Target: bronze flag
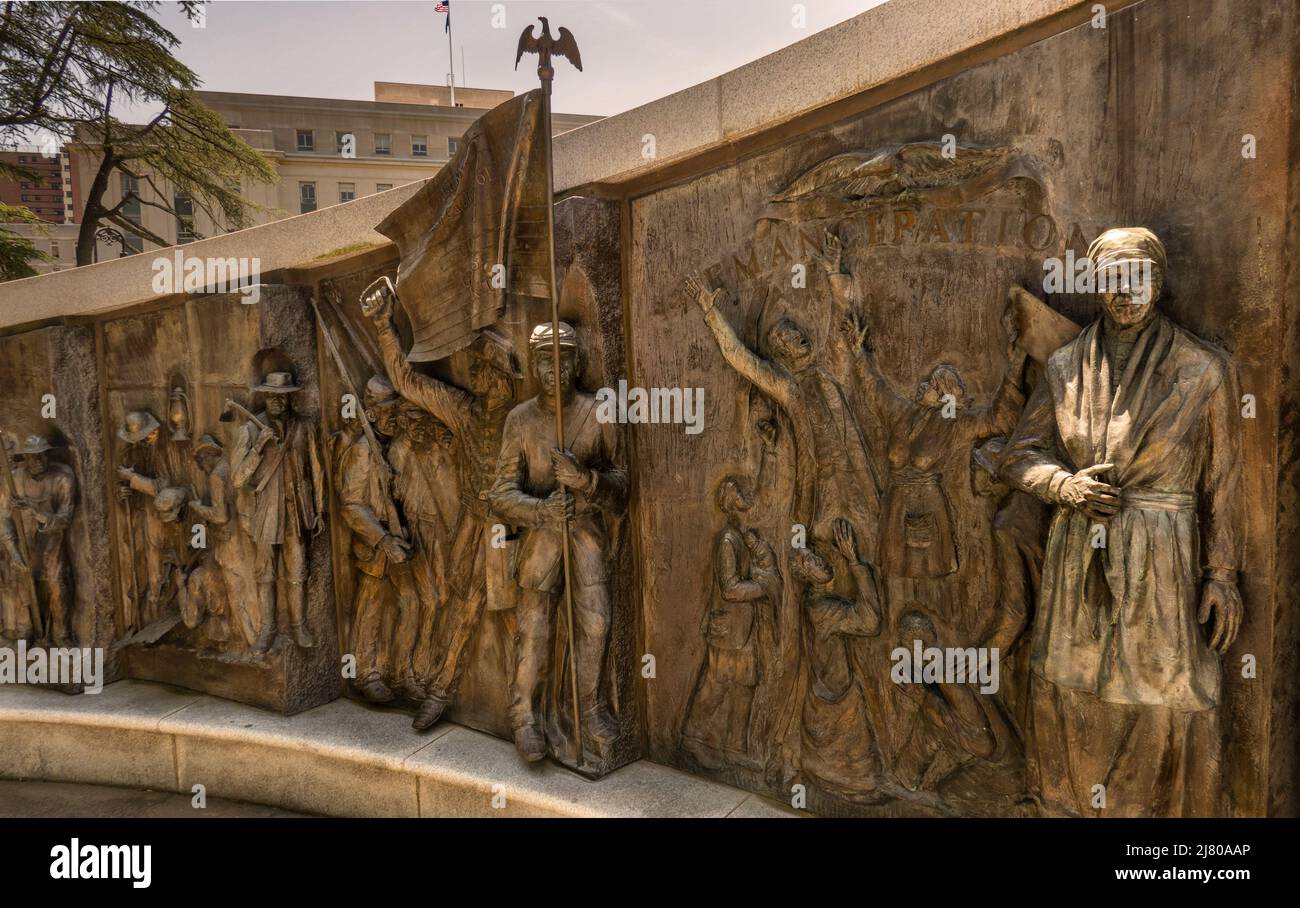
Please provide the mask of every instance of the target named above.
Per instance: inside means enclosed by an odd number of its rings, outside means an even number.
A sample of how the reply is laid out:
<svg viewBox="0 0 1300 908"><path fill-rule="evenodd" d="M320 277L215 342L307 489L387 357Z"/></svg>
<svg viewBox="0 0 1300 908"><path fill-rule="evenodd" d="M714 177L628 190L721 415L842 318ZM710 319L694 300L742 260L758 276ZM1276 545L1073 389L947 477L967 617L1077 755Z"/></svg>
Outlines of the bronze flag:
<svg viewBox="0 0 1300 908"><path fill-rule="evenodd" d="M413 344L407 358L414 362L442 359L472 342L476 331L497 321L508 294L550 299L549 280L546 151L540 88L514 98L487 112L468 129L451 161L375 229L396 242L401 255L396 287L413 328Z"/></svg>

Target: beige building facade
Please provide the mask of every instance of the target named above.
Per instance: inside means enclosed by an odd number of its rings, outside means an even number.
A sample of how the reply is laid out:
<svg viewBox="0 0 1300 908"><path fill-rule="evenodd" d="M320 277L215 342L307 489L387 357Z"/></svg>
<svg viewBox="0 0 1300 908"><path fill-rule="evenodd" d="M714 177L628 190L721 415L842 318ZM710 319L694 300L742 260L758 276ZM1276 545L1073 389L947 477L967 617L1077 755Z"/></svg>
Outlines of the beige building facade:
<svg viewBox="0 0 1300 908"><path fill-rule="evenodd" d="M304 214L428 178L451 158L464 131L487 110L513 97L510 91L458 87L453 107L448 87L376 81L373 101L364 101L205 91L196 94L241 137L271 160L281 179L277 185L244 183L240 194L260 209L252 214L252 225ZM229 231L231 225L215 224L195 206L188 217L174 217L165 211L138 202L126 206L123 213L157 235L179 244ZM106 202L111 207L133 190L150 202L153 190L118 172L112 178ZM97 251L99 261L153 248L153 243L128 237L124 243L100 240ZM79 186L90 186L98 162L95 156L73 145L72 156ZM556 113L552 119L556 135L596 120L601 117ZM179 213L186 209L184 198L166 199Z"/></svg>

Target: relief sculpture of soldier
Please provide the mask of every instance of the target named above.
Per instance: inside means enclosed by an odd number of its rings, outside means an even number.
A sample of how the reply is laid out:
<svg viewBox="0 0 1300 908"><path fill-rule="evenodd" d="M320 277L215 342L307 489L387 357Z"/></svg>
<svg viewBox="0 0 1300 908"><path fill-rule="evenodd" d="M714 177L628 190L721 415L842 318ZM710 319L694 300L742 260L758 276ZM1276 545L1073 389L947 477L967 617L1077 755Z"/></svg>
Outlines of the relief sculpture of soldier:
<svg viewBox="0 0 1300 908"><path fill-rule="evenodd" d="M461 491L458 468L453 450L455 437L448 428L425 409L399 399L401 432L389 447L388 458L393 470L393 493L407 521L417 570L418 611L410 621L403 616L397 642L400 651L394 658L411 679L407 690L424 710L429 679L434 677L443 657L437 640L438 618L448 600L451 546L460 513Z"/></svg>
<svg viewBox="0 0 1300 908"><path fill-rule="evenodd" d="M37 626L44 630L44 637L60 647L73 643L72 615L73 603L72 579L66 537L76 506L77 482L71 467L49 460L50 443L40 435L30 435L12 450L19 463L11 468L12 494L8 482L0 486L0 595L3 599L3 634L11 640L32 639ZM30 602L30 590L35 589L37 603Z"/></svg>
<svg viewBox="0 0 1300 908"><path fill-rule="evenodd" d="M518 372L511 349L498 335L485 329L473 349L469 391L415 371L406 359L391 318L396 294L389 281L381 278L361 294L361 310L374 321L386 373L400 395L434 416L452 432L458 445L462 485L461 515L451 547L449 589L435 627L421 630L433 634L432 659L428 674L423 680L426 692L412 725L423 730L435 724L453 700L468 654L470 641L489 599L501 604L511 600L488 585L505 576L504 551L489 545L490 528L494 522L487 500L506 417L514 400L514 382Z"/></svg>
<svg viewBox="0 0 1300 908"><path fill-rule="evenodd" d="M1233 368L1225 355L1167 319L1157 308L1166 275L1166 251L1158 238L1145 228L1115 228L1102 233L1087 250L1101 292L1103 314L1072 341L1052 354L1008 447L1001 472L1009 481L1053 506L1031 648L1032 721L1030 781L1045 813L1060 815L1203 816L1221 813L1220 656L1233 644L1243 616L1237 578L1241 562L1238 396ZM1104 548L1093 543L1104 530Z"/></svg>
<svg viewBox="0 0 1300 908"><path fill-rule="evenodd" d="M260 654L269 651L275 642L279 613L284 613L295 644L305 648L315 645L307 624L308 533L315 535L323 529L324 477L313 423L294 411L290 397L300 389L289 371L272 371L251 391L265 396L265 409L242 427L232 457L232 481L238 491L241 520L249 527L254 547L254 577L257 588L259 634L252 648ZM284 581L284 602L277 594L277 580Z"/></svg>
<svg viewBox="0 0 1300 908"><path fill-rule="evenodd" d="M344 435L335 464L340 504L339 518L351 534L350 550L357 573L352 628L351 650L356 660L356 689L366 699L377 704L391 702L396 696L388 682L409 684L409 651L403 661L400 641L413 635L398 632L403 623L418 620L419 600L411 564L411 548L395 506L382 440L397 435L401 401L387 379L374 375L364 388L363 412L355 418L370 420L379 450L375 450L366 432L353 426Z"/></svg>
<svg viewBox="0 0 1300 908"><path fill-rule="evenodd" d="M575 388L579 366L577 334L570 325L559 321L557 337L549 323L535 327L530 338L531 367L541 386L541 394L514 407L506 421L491 499L494 511L508 522L523 528L517 552L517 627L510 716L519 753L528 761L541 760L547 753L546 719L556 704L546 704L544 694L552 678L557 606L563 597L562 535L566 520L572 554L574 657L583 743L592 742L599 758L605 758L618 730L608 709L603 674L611 624L611 602L608 561L611 544L608 518L625 510L629 484L618 425L597 420L595 396ZM561 447L556 447L555 404L557 395L563 407L565 436ZM560 346L560 374L554 369L553 344Z"/></svg>

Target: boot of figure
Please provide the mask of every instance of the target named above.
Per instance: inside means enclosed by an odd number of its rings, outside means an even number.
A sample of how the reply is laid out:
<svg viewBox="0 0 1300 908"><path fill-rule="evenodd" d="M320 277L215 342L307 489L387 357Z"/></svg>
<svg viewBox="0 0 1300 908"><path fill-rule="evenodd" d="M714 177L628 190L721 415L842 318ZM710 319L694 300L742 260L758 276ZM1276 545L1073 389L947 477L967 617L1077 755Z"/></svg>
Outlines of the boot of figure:
<svg viewBox="0 0 1300 908"><path fill-rule="evenodd" d="M255 653L265 653L270 650L274 642L276 634L275 598L276 586L274 581L258 583L258 607L260 628L256 639L251 648Z"/></svg>
<svg viewBox="0 0 1300 908"><path fill-rule="evenodd" d="M302 648L310 648L314 646L315 641L306 625L306 593L305 584L298 582L288 582L286 585L289 602L290 629L296 644Z"/></svg>

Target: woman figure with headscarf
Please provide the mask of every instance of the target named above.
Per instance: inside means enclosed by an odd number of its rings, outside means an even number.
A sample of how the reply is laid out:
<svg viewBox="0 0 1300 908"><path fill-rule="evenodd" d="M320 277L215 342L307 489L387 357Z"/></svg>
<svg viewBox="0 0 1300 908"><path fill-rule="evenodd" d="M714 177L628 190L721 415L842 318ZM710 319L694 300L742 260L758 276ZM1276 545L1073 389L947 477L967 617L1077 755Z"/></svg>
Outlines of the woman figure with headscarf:
<svg viewBox="0 0 1300 908"><path fill-rule="evenodd" d="M1233 644L1243 610L1237 586L1240 552L1238 396L1233 368L1225 355L1171 322L1156 309L1166 275L1166 251L1156 235L1143 228L1116 228L1099 235L1088 250L1104 313L1077 337L1051 355L1005 454L1001 473L1008 481L1053 506L1031 648L1029 782L1045 813L1060 815L1199 816L1220 814L1220 656Z"/></svg>

